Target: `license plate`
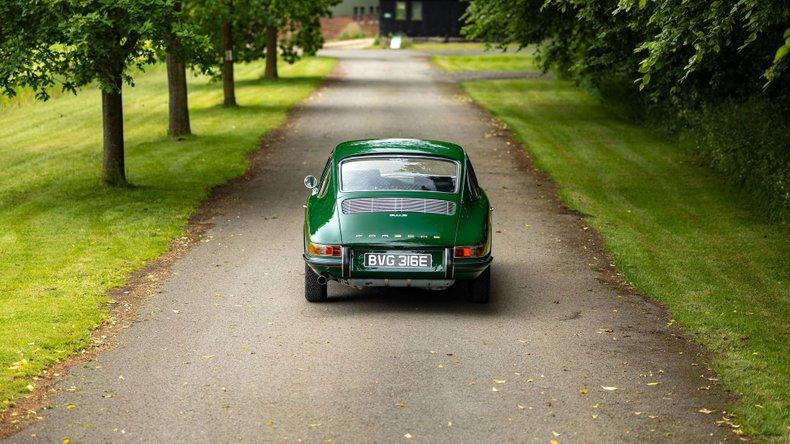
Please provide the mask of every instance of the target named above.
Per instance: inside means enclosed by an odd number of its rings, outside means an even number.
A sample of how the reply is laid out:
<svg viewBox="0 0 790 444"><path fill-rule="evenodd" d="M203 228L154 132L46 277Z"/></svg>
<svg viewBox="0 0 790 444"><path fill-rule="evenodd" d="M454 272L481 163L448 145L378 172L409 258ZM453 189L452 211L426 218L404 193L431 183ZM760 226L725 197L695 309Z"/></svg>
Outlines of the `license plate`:
<svg viewBox="0 0 790 444"><path fill-rule="evenodd" d="M432 256L428 254L400 253L365 253L364 260L365 267L400 268L431 268L432 264Z"/></svg>

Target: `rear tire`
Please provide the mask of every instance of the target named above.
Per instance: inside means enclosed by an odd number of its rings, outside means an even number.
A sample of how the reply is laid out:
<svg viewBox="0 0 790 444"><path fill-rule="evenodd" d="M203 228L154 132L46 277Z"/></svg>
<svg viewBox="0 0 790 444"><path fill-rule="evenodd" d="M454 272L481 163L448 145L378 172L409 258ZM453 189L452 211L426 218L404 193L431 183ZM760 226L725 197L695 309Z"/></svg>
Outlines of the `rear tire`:
<svg viewBox="0 0 790 444"><path fill-rule="evenodd" d="M467 299L469 302L483 304L488 303L490 298L491 266L489 266L476 278L469 281L468 284L468 288Z"/></svg>
<svg viewBox="0 0 790 444"><path fill-rule="evenodd" d="M305 263L305 297L308 302L324 302L327 298L327 284L322 284L318 282L319 276Z"/></svg>

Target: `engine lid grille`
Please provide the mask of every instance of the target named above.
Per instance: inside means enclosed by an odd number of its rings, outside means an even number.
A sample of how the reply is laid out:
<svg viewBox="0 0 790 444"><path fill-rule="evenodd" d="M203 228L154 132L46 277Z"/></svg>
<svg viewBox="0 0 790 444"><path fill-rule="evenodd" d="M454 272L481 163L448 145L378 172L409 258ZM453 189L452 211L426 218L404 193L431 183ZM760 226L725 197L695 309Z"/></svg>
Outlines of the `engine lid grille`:
<svg viewBox="0 0 790 444"><path fill-rule="evenodd" d="M455 202L437 199L407 198L356 198L344 200L341 204L342 214L372 213L379 212L408 212L438 214L451 216L455 214L456 206Z"/></svg>

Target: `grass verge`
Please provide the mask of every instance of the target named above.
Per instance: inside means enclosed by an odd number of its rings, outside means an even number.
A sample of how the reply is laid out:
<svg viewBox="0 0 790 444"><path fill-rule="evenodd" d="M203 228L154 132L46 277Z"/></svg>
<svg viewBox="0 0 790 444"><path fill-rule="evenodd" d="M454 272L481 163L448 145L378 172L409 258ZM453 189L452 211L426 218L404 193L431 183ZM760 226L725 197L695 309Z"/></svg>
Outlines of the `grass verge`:
<svg viewBox="0 0 790 444"><path fill-rule="evenodd" d="M308 58L291 65L282 65L280 81L262 81L263 63L236 65L236 95L240 108L222 108L222 86L203 77L190 79L189 98L194 135L183 141L167 140L167 84L163 66L155 67L135 78L137 86L124 88L127 175L135 186L125 189L111 189L100 185L101 139L101 100L97 90L87 89L76 96L65 94L47 103L27 102L0 107L0 265L0 397L0 410L34 387L33 376L49 365L88 345L90 330L100 325L108 312L103 307L109 289L123 285L129 273L165 252L171 240L182 233L187 221L212 188L242 174L247 167L246 155L258 147L261 136L282 123L289 109L308 96L335 64L334 59Z"/></svg>
<svg viewBox="0 0 790 444"><path fill-rule="evenodd" d="M529 71L539 71L534 61L533 53L520 52L518 53L495 53L479 55L469 54L439 55L433 55L432 59L434 63L444 70L450 72L475 71L497 71L506 72Z"/></svg>
<svg viewBox="0 0 790 444"><path fill-rule="evenodd" d="M715 368L725 386L741 398L733 409L747 433L786 440L790 434L790 370L788 322L790 315L790 266L790 234L785 225L767 221L745 192L725 184L711 172L690 161L691 155L677 143L625 119L568 82L548 78L465 82L462 86L473 99L507 124L528 149L536 165L560 185L560 197L573 208L586 215L590 224L600 232L618 267L641 293L667 304L672 318L684 327L695 340L713 352Z"/></svg>

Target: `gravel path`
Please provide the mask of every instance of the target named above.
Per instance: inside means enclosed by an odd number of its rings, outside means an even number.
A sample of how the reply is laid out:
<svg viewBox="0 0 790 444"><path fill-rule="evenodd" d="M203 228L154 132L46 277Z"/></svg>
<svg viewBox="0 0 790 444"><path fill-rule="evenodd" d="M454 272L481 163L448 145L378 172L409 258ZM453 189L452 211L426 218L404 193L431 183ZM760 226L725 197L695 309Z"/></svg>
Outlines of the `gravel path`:
<svg viewBox="0 0 790 444"><path fill-rule="evenodd" d="M150 441L155 442L232 441L333 441L500 442L720 441L733 438L713 423L721 415L698 413L703 408L717 411L725 406L724 393L708 379L704 362L685 341L675 338L660 307L605 283L587 233L577 218L556 204L550 184L528 168L525 155L490 125L489 120L421 57L406 51L335 50L327 53L341 58L337 74L292 117L282 135L256 155L253 173L222 200L207 236L173 266L173 274L142 308L137 322L118 336L119 346L72 370L51 397L51 409L40 412L44 419L11 437L9 441ZM331 284L329 303L309 304L303 299L302 224L305 174L318 174L332 146L345 139L400 136L451 140L467 147L495 208L493 291L490 306L471 305L452 292L371 289L361 292Z"/></svg>

